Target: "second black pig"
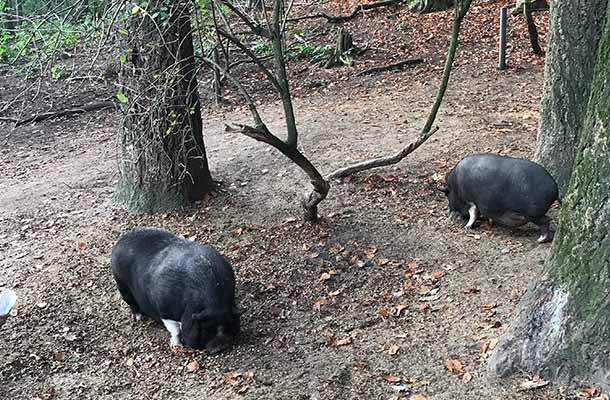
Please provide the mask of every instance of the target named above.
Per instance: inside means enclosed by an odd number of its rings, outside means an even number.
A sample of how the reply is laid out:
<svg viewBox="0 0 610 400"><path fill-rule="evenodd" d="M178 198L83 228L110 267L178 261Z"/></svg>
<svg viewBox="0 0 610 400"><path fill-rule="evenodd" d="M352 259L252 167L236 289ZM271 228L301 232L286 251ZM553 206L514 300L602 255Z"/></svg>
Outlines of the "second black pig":
<svg viewBox="0 0 610 400"><path fill-rule="evenodd" d="M487 217L503 225L516 227L532 222L540 228L539 243L551 240L549 225L550 221L546 213L554 201L558 199L558 191L556 183L549 173L540 165L528 160L492 154L475 154L463 158L450 172L446 178L446 185L438 188L448 196L450 211L459 213L463 217L469 219L464 228L470 229L479 216Z"/></svg>

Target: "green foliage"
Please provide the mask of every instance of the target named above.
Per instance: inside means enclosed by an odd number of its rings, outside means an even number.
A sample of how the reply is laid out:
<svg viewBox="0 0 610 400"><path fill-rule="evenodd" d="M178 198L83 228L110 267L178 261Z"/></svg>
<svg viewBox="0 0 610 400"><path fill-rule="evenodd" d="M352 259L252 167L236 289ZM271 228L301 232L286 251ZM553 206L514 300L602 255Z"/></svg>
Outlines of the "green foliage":
<svg viewBox="0 0 610 400"><path fill-rule="evenodd" d="M253 52L257 55L261 57L269 56L273 54L273 51L271 43L267 40L260 39L255 42L253 47L252 48Z"/></svg>
<svg viewBox="0 0 610 400"><path fill-rule="evenodd" d="M66 22L57 16L39 21L34 19L23 21L12 30L0 30L0 61L13 63L17 64L17 71L22 74L29 75L41 72L45 65L53 64L58 54L73 49L77 43L86 43L92 41L101 31L101 24L89 16L84 17L80 23L76 24ZM59 67L50 69L51 77L56 80L67 76L66 70Z"/></svg>
<svg viewBox="0 0 610 400"><path fill-rule="evenodd" d="M63 65L53 65L51 68L51 78L55 80L66 78L69 74L66 69L67 68Z"/></svg>
<svg viewBox="0 0 610 400"><path fill-rule="evenodd" d="M310 59L315 62L325 59L331 56L332 52L332 47L329 45L314 45L303 42L296 42L287 52L287 57L290 59Z"/></svg>

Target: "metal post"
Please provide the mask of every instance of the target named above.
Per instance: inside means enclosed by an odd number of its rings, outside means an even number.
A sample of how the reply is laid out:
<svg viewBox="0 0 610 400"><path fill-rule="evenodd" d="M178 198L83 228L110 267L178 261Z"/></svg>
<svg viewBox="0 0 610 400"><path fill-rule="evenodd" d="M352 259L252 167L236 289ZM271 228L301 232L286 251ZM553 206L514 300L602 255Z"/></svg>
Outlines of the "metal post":
<svg viewBox="0 0 610 400"><path fill-rule="evenodd" d="M499 60L498 67L500 70L504 70L507 68L505 60L506 50L506 35L508 8L503 6L500 10L500 27L499 50Z"/></svg>

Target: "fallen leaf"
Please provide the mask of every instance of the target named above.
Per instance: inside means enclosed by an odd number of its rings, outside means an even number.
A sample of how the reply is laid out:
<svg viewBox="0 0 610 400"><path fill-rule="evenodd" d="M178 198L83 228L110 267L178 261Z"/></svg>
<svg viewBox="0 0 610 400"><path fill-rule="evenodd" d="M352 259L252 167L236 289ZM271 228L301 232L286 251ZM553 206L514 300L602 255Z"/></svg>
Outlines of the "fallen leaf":
<svg viewBox="0 0 610 400"><path fill-rule="evenodd" d="M191 372L196 372L200 367L199 363L195 360L193 358L193 360L189 362L186 366L187 371L193 373Z"/></svg>
<svg viewBox="0 0 610 400"><path fill-rule="evenodd" d="M438 160L435 160L434 163L435 164L437 168L441 168L442 169L447 167L447 161L442 159Z"/></svg>
<svg viewBox="0 0 610 400"><path fill-rule="evenodd" d="M245 379L252 379L254 376L254 371L250 370L243 372L242 375Z"/></svg>
<svg viewBox="0 0 610 400"><path fill-rule="evenodd" d="M393 344L389 346L388 345L387 352L390 355L396 355L400 349L400 346L395 344Z"/></svg>
<svg viewBox="0 0 610 400"><path fill-rule="evenodd" d="M532 380L521 383L519 387L519 390L531 390L543 387L548 385L550 383L549 382L542 380L544 381L537 381Z"/></svg>
<svg viewBox="0 0 610 400"><path fill-rule="evenodd" d="M587 398L585 399L592 398L596 398L601 394L601 390L599 388L595 387L583 387L578 390L577 396L580 398Z"/></svg>
<svg viewBox="0 0 610 400"><path fill-rule="evenodd" d="M412 271L416 270L418 268L418 264L416 260L411 260L407 265L408 269Z"/></svg>
<svg viewBox="0 0 610 400"><path fill-rule="evenodd" d="M432 277L437 280L441 279L446 273L443 271L437 271L432 273Z"/></svg>
<svg viewBox="0 0 610 400"><path fill-rule="evenodd" d="M396 178L392 175L386 175L381 178L386 182L393 182L395 179Z"/></svg>
<svg viewBox="0 0 610 400"><path fill-rule="evenodd" d="M427 398L421 394L414 394L408 399L411 400L427 400Z"/></svg>
<svg viewBox="0 0 610 400"><path fill-rule="evenodd" d="M472 380L472 376L469 372L465 372L463 375L462 379L464 383L468 383L469 382Z"/></svg>
<svg viewBox="0 0 610 400"><path fill-rule="evenodd" d="M420 295L424 295L428 294L431 290L431 288L427 286L421 286L419 291Z"/></svg>
<svg viewBox="0 0 610 400"><path fill-rule="evenodd" d="M366 363L362 362L363 361L359 361L354 364L354 367L358 369L362 369L366 368Z"/></svg>
<svg viewBox="0 0 610 400"><path fill-rule="evenodd" d="M396 375L389 374L387 375L383 375L382 378L388 382L391 383L396 383L401 381L402 379L400 376Z"/></svg>
<svg viewBox="0 0 610 400"><path fill-rule="evenodd" d="M463 372L462 368L462 364L460 360L456 359L447 359L446 362L446 366L448 370L452 373L457 374L459 374Z"/></svg>
<svg viewBox="0 0 610 400"><path fill-rule="evenodd" d="M241 373L237 372L228 372L223 374L223 383L226 385L233 385L237 382L237 378L241 377Z"/></svg>
<svg viewBox="0 0 610 400"><path fill-rule="evenodd" d="M130 357L126 360L125 365L129 366L133 366L134 364L134 359Z"/></svg>
<svg viewBox="0 0 610 400"><path fill-rule="evenodd" d="M377 314L384 318L385 318L389 315L389 311L387 307L382 307L378 310Z"/></svg>
<svg viewBox="0 0 610 400"><path fill-rule="evenodd" d="M496 346L498 341L496 338L493 338L489 340L489 350L493 350Z"/></svg>
<svg viewBox="0 0 610 400"><path fill-rule="evenodd" d="M248 385L244 385L240 387L237 391L238 394L243 394L247 392L249 388Z"/></svg>
<svg viewBox="0 0 610 400"><path fill-rule="evenodd" d="M325 305L330 303L330 300L325 297L320 297L322 298L318 298L313 304L313 307L314 311L320 311L322 305Z"/></svg>
<svg viewBox="0 0 610 400"><path fill-rule="evenodd" d="M497 303L489 303L487 304L483 304L482 307L484 309L489 310L497 307L498 306Z"/></svg>
<svg viewBox="0 0 610 400"><path fill-rule="evenodd" d="M331 275L329 273L325 272L321 274L319 280L322 281L326 281L330 279L331 279Z"/></svg>
<svg viewBox="0 0 610 400"><path fill-rule="evenodd" d="M87 244L84 242L82 241L78 243L78 247L82 250L86 249L87 248Z"/></svg>
<svg viewBox="0 0 610 400"><path fill-rule="evenodd" d="M400 304L395 307L395 315L396 317L400 317L402 311L408 308L408 305L404 304Z"/></svg>
<svg viewBox="0 0 610 400"><path fill-rule="evenodd" d="M479 293L480 291L480 289L476 288L465 288L464 287L463 292L467 294L472 294Z"/></svg>
<svg viewBox="0 0 610 400"><path fill-rule="evenodd" d="M340 339L335 341L334 344L336 346L341 346L348 345L352 343L352 339L348 337L349 338Z"/></svg>
<svg viewBox="0 0 610 400"><path fill-rule="evenodd" d="M483 354L487 353L487 352L489 349L490 341L488 340L482 340L480 343L480 352Z"/></svg>
<svg viewBox="0 0 610 400"><path fill-rule="evenodd" d="M383 266L389 263L391 261L387 258L382 258L378 260L377 259L377 263L379 266Z"/></svg>

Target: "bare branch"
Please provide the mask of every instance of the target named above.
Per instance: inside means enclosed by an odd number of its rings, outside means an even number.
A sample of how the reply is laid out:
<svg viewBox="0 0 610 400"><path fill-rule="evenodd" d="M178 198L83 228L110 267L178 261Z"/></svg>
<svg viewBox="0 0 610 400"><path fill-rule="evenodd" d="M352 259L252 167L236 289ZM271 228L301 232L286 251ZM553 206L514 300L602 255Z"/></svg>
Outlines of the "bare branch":
<svg viewBox="0 0 610 400"><path fill-rule="evenodd" d="M328 175L327 179L344 177L356 172L360 172L369 169L396 164L419 147L436 132L439 128L431 129L435 120L447 87L453 62L457 47L461 23L469 8L472 0L463 0L463 2L458 2L455 8L452 29L452 34L445 62L442 78L434 104L432 106L426 122L417 141L410 144L399 152L392 156L384 157L363 161L350 166L339 169Z"/></svg>
<svg viewBox="0 0 610 400"><path fill-rule="evenodd" d="M248 15L247 15L242 12L227 0L219 0L222 4L226 6L242 20L252 31L258 35L263 37L270 38L272 33L260 26L250 19Z"/></svg>
<svg viewBox="0 0 610 400"><path fill-rule="evenodd" d="M281 89L279 82L276 78L269 70L264 64L260 58L256 56L253 52L238 39L234 36L227 32L219 28L217 28L218 33L222 36L231 41L236 46L252 59L257 65L277 90L280 91Z"/></svg>
<svg viewBox="0 0 610 400"><path fill-rule="evenodd" d="M408 155L415 151L418 148L434 134L440 128L436 127L427 133L422 133L418 139L396 153L394 155L376 158L359 162L350 166L341 168L326 176L325 179L330 180L345 177L355 173L374 168L396 164Z"/></svg>

